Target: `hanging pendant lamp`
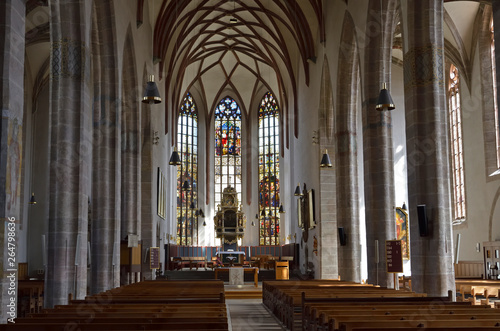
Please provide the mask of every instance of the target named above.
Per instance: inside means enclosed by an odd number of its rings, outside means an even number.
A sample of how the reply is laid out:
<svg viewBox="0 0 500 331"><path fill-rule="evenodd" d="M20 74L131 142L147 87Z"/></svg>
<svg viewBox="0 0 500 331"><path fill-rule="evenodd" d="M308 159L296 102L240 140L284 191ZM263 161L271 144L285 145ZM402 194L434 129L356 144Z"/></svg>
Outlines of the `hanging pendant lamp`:
<svg viewBox="0 0 500 331"><path fill-rule="evenodd" d="M300 183L299 182L295 190L294 195L297 196L302 196L302 192L300 187Z"/></svg>
<svg viewBox="0 0 500 331"><path fill-rule="evenodd" d="M176 147L174 147L174 151L172 153L169 161L169 165L175 165L173 166L181 165L181 160Z"/></svg>
<svg viewBox="0 0 500 331"><path fill-rule="evenodd" d="M332 164L330 158L326 149L325 148L325 152L322 157L320 165L321 168L331 168L332 166Z"/></svg>
<svg viewBox="0 0 500 331"><path fill-rule="evenodd" d="M162 100L159 93L158 88L155 82L154 81L154 75L149 75L149 78L147 83L146 84L144 94L142 101L143 103L156 104L161 103Z"/></svg>
<svg viewBox="0 0 500 331"><path fill-rule="evenodd" d="M182 186L182 190L185 191L190 191L191 189L191 188L188 181L186 180L185 180Z"/></svg>
<svg viewBox="0 0 500 331"><path fill-rule="evenodd" d="M33 192L32 195L29 201L29 204L32 205L36 204L37 203L35 198L35 194Z"/></svg>
<svg viewBox="0 0 500 331"><path fill-rule="evenodd" d="M379 94L379 96L377 102L376 108L378 111L387 110L391 110L395 109L395 106L391 96L388 90L387 91L386 83L383 83L383 86Z"/></svg>

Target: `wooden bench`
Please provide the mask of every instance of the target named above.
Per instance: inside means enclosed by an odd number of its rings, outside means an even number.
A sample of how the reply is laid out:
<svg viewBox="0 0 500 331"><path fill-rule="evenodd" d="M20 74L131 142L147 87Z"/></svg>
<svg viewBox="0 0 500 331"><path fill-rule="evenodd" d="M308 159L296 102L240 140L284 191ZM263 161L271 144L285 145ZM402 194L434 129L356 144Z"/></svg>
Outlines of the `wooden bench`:
<svg viewBox="0 0 500 331"><path fill-rule="evenodd" d="M456 291L462 295L458 299L462 301L465 300L465 295L469 294L473 297L471 299L473 304L477 303L476 302L476 296L480 295L484 296L487 304L489 303L488 298L491 297L500 297L500 281L494 280L480 280L476 279L472 280L468 279L458 279L455 281Z"/></svg>
<svg viewBox="0 0 500 331"><path fill-rule="evenodd" d="M89 296L84 300L72 300L70 305L62 305L49 309L44 309L42 313L30 314L29 317L16 319L16 323L0 325L0 330L138 330L198 330L202 329L217 330L228 330L227 310L224 296L223 281L147 281L120 287L103 292L97 295Z"/></svg>
<svg viewBox="0 0 500 331"><path fill-rule="evenodd" d="M315 280L311 281L290 281L268 282L263 282L263 302L280 321L288 328L292 330L301 328L303 302L309 300L327 300L340 298L363 297L371 297L376 299L386 297L423 297L426 295L405 291L399 291L391 289L382 288L367 284L359 284L351 282L344 282L337 280Z"/></svg>
<svg viewBox="0 0 500 331"><path fill-rule="evenodd" d="M197 270L202 267L206 269L207 271L207 261L206 257L201 256L197 256L195 257L172 257L171 260L171 269L176 270L181 270L184 268L189 268L191 271L194 267Z"/></svg>

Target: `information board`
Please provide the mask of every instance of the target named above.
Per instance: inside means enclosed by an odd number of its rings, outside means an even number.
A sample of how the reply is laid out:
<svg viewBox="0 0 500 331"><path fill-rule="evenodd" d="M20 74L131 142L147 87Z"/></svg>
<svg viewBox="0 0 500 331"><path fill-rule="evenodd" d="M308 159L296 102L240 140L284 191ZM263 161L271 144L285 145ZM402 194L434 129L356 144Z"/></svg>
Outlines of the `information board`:
<svg viewBox="0 0 500 331"><path fill-rule="evenodd" d="M403 271L402 241L400 240L386 240L386 257L387 273L402 273Z"/></svg>
<svg viewBox="0 0 500 331"><path fill-rule="evenodd" d="M159 260L160 256L159 251L159 247L150 247L150 269L159 269Z"/></svg>

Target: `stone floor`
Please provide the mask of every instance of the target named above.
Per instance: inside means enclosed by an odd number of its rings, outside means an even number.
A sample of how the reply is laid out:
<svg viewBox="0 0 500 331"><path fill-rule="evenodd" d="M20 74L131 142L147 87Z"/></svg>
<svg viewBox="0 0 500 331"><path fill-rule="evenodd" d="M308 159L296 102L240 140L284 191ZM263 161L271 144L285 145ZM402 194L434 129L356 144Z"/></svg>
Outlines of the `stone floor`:
<svg viewBox="0 0 500 331"><path fill-rule="evenodd" d="M228 312L229 331L260 330L287 330L281 326L279 322L266 308L260 299L232 299L226 300L226 304Z"/></svg>
<svg viewBox="0 0 500 331"><path fill-rule="evenodd" d="M228 312L229 330L237 331L256 330L286 330L274 316L267 309L263 304L261 299L226 299L226 304ZM255 288L252 283L245 283L245 285L225 285L225 292L250 291L262 291L262 285L259 281L259 288Z"/></svg>

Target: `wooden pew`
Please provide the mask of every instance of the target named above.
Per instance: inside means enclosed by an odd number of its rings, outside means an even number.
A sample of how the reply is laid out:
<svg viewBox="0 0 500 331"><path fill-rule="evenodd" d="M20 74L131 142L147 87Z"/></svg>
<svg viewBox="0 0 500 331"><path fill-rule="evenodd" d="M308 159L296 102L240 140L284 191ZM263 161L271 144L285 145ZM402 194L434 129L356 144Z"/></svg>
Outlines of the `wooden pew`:
<svg viewBox="0 0 500 331"><path fill-rule="evenodd" d="M488 297L500 297L500 281L494 280L465 279L458 279L455 281L456 291L460 293L461 297L458 299L464 301L466 293L472 295L472 301L475 305L477 295L481 295L485 297L486 302L488 305Z"/></svg>
<svg viewBox="0 0 500 331"><path fill-rule="evenodd" d="M84 300L73 300L70 305L57 306L52 309L44 309L42 313L32 314L26 318L17 318L15 324L0 325L0 330L138 330L199 330L203 329L218 330L228 330L227 312L222 281L146 281L106 291L97 295L88 297Z"/></svg>
<svg viewBox="0 0 500 331"><path fill-rule="evenodd" d="M500 324L500 318L495 319L475 321L468 321L462 320L458 321L450 320L432 320L430 321L425 319L409 321L364 321L344 322L340 323L340 328L337 330L344 331L366 330L364 328L377 328L387 330L392 330L392 328L420 328L420 330L427 330L427 328L448 328L455 329L459 327L463 328L465 327L471 330L479 329L479 327L487 327L491 328L496 327L497 331Z"/></svg>
<svg viewBox="0 0 500 331"><path fill-rule="evenodd" d="M391 289L377 287L367 284L358 284L350 282L343 282L336 280L330 280L316 281L290 281L268 282L263 282L263 302L282 323L288 328L292 330L301 328L302 314L302 307L305 300L305 293L313 300L328 300L337 298L366 297L380 298L385 297L424 297L425 295L407 291L398 291Z"/></svg>

